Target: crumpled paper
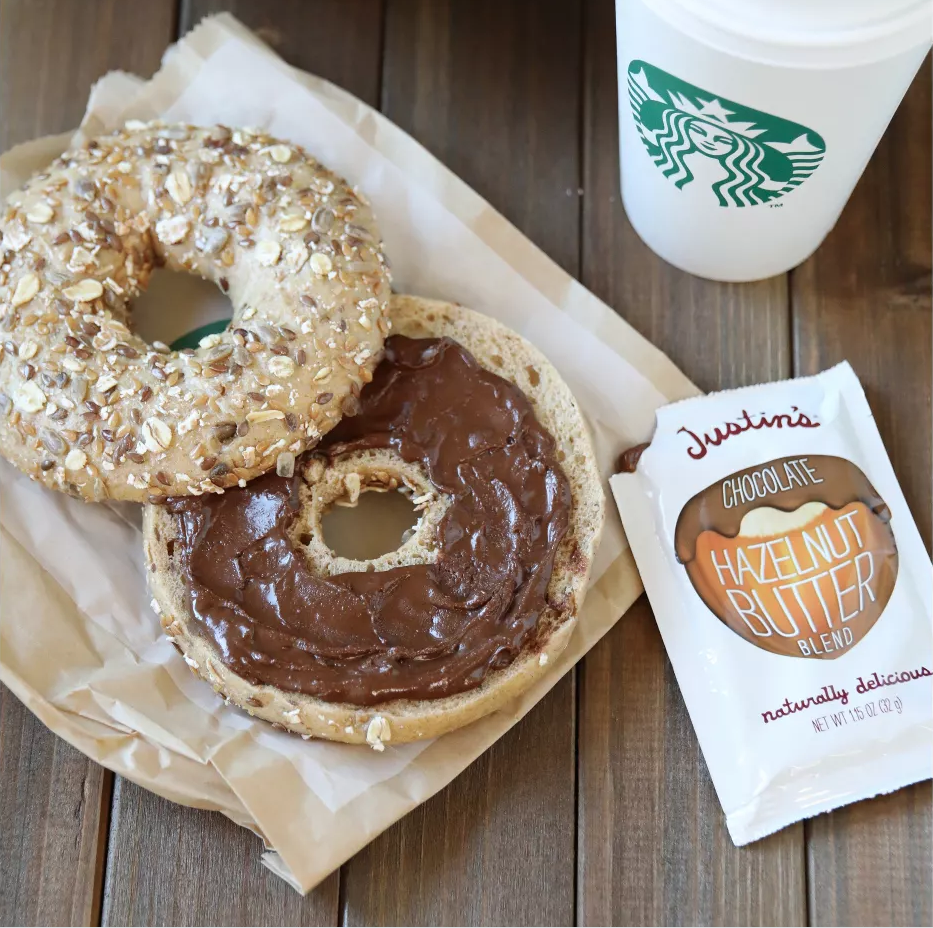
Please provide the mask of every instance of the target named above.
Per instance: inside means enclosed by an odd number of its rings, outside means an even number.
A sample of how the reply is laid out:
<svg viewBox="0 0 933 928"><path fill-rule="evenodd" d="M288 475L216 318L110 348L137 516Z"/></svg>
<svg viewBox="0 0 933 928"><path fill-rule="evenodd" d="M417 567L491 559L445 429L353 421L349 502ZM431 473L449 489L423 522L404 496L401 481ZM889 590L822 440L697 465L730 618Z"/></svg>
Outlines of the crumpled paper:
<svg viewBox="0 0 933 928"><path fill-rule="evenodd" d="M361 747L302 741L224 705L206 684L193 677L164 636L149 604L142 553L139 507L129 504L85 504L43 489L0 460L0 678L53 731L99 763L173 801L221 812L264 838L263 863L304 893L396 820L443 787L526 713L623 614L642 589L618 519L611 510L584 609L569 648L544 679L506 710L433 741L388 747L381 755ZM287 66L235 19L225 14L208 19L166 53L161 70L147 83L127 73L109 73L94 88L79 132L22 144L0 158L0 192L4 197L71 143L110 130L128 118L255 126L299 143L367 193L380 220L397 291L456 301L496 317L540 347L571 385L590 423L602 472L608 479L619 451L650 436L657 406L697 391L669 360L549 259L434 157L376 111L333 85ZM188 328L230 310L183 277L159 280L134 310L142 335L158 311L163 341L177 336L163 327ZM178 287L185 287L191 319L166 316Z"/></svg>

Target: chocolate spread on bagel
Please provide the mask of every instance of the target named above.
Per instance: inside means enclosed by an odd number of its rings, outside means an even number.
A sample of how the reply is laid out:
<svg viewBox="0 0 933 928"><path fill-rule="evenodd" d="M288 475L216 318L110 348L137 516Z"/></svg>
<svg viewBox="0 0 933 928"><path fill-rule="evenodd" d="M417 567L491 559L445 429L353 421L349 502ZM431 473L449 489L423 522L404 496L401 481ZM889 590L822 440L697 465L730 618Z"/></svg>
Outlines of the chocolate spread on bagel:
<svg viewBox="0 0 933 928"><path fill-rule="evenodd" d="M300 507L301 460L290 479L272 473L222 495L172 499L168 504L178 523L172 558L185 581L190 609L199 633L213 642L223 663L246 680L333 701L372 705L395 699L428 699L450 696L479 686L491 671L508 666L524 648L534 647L557 549L570 521L571 485L558 463L554 440L536 418L530 401L518 387L480 366L472 355L451 339L413 339L396 335L386 341L385 357L362 394L360 414L343 420L315 451L331 458L365 449L393 449L405 462L417 462L451 503L438 526L436 562L324 577L315 573L288 533Z"/></svg>

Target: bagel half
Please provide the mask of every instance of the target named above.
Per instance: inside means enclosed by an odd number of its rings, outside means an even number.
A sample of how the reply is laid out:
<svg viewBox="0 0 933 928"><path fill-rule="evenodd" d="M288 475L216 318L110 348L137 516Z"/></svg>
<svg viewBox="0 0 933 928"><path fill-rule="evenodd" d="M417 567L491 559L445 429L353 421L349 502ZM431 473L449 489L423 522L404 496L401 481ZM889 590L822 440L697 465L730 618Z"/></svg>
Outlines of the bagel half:
<svg viewBox="0 0 933 928"><path fill-rule="evenodd" d="M390 309L393 333L418 338L449 336L471 353L482 366L517 385L531 401L539 421L555 439L558 458L570 485L572 499L569 526L557 550L548 587L547 606L539 620L533 646L523 650L508 666L491 672L480 686L462 693L429 700L399 699L371 706L336 703L266 685L252 685L223 664L213 642L200 635L189 610L184 578L178 574L169 554L178 530L175 517L162 505L147 505L144 512L144 543L154 601L164 629L193 671L208 681L229 702L279 727L310 737L353 743L368 743L373 747L434 737L467 724L502 707L537 680L568 643L581 608L604 517L604 494L588 431L577 402L555 369L534 346L495 320L458 305L407 296L393 296ZM332 573L336 570L384 569L397 563L401 552L410 547L406 561L416 563L438 521L428 514L415 534L399 551L367 563L333 557L331 564L322 564L322 545L310 545L307 556L316 569ZM365 482L382 469L400 469L390 452L368 452L355 466ZM339 461L327 468L332 479L344 479ZM310 515L311 529L319 528L320 507ZM309 512L303 511L302 520L309 522ZM412 480L414 492L423 489Z"/></svg>
<svg viewBox="0 0 933 928"><path fill-rule="evenodd" d="M253 130L154 123L134 123L64 154L10 197L0 219L0 454L41 484L93 502L110 498L142 502L161 497L224 492L274 468L280 453L295 454L313 446L356 403L361 387L372 379L388 328L389 278L372 212L361 195L297 146ZM131 301L146 287L154 267L161 265L211 280L230 296L235 315L228 329L203 337L197 347L174 351L160 342L149 344L131 330Z"/></svg>

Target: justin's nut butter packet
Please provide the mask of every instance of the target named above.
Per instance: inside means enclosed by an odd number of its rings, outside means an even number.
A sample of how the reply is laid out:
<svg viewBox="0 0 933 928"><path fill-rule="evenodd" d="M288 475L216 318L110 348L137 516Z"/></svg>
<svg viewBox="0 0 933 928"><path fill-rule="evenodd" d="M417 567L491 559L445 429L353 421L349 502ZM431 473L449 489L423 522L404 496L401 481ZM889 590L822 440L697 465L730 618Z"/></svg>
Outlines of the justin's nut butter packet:
<svg viewBox="0 0 933 928"><path fill-rule="evenodd" d="M652 442L627 451L611 483L623 523L736 845L746 844L795 821L930 777L933 772L933 595L931 563L899 487L861 386L848 363L816 376L695 398L661 408Z"/></svg>

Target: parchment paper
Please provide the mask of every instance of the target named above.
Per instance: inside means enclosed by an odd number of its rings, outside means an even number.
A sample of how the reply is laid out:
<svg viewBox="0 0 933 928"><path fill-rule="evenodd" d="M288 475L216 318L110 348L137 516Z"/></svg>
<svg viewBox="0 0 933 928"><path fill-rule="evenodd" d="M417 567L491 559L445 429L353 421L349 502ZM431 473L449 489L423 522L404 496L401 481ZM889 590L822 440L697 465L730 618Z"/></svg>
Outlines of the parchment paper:
<svg viewBox="0 0 933 928"><path fill-rule="evenodd" d="M432 742L388 747L383 755L360 747L301 741L223 705L206 684L194 678L163 636L146 591L138 507L127 504L88 505L45 490L0 461L0 678L47 726L94 760L170 800L219 811L260 835L268 848L262 861L304 893L389 825L441 788L524 715L615 622L642 591L620 524L611 508L590 591L571 645L549 674L510 708ZM77 139L109 130L128 117L256 126L297 142L361 188L373 200L392 265L396 290L456 301L496 317L537 344L567 379L587 415L606 478L619 451L650 436L656 407L697 392L671 362L557 266L435 158L376 111L325 81L290 68L228 14L207 20L166 53L161 70L148 83L123 73L108 74L94 88ZM21 145L0 158L0 191L4 197L73 141L66 135ZM156 285L135 310L145 335L145 307L166 308L177 280ZM198 298L195 312L214 318L224 304Z"/></svg>

